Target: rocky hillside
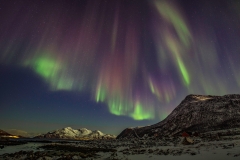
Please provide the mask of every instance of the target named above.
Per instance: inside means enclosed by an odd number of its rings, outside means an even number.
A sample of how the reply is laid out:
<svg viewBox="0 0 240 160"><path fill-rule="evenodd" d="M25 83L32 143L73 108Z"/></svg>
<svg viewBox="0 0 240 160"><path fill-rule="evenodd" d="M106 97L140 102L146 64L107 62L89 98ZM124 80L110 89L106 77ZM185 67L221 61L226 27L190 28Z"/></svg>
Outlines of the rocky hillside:
<svg viewBox="0 0 240 160"><path fill-rule="evenodd" d="M143 137L144 135L153 136L158 136L177 135L185 131L189 131L191 132L196 131L201 133L210 131L226 129L235 128L240 128L240 95L232 94L233 95L217 96L193 95L189 95L173 110L169 116L162 121L156 124L149 126L138 128L128 128L124 130L119 134L117 138L132 137Z"/></svg>
<svg viewBox="0 0 240 160"><path fill-rule="evenodd" d="M68 127L64 128L43 134L33 138L40 138L57 139L83 139L87 140L94 139L112 139L116 138L116 136L108 134L105 134L100 131L97 130L93 131L89 130L85 128L77 129L72 129L71 127Z"/></svg>

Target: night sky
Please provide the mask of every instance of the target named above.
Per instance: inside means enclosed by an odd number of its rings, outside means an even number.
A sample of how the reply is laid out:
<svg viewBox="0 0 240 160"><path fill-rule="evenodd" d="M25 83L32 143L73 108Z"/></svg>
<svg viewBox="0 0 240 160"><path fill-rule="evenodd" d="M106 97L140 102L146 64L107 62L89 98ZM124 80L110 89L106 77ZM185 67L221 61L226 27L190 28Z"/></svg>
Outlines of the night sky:
<svg viewBox="0 0 240 160"><path fill-rule="evenodd" d="M103 132L117 135L126 127L150 125L158 122L163 119L189 94L220 95L239 93L240 83L240 0L108 0L1 0L0 5L0 129L8 131L17 131L32 135L70 126L76 129L80 128L97 129Z"/></svg>

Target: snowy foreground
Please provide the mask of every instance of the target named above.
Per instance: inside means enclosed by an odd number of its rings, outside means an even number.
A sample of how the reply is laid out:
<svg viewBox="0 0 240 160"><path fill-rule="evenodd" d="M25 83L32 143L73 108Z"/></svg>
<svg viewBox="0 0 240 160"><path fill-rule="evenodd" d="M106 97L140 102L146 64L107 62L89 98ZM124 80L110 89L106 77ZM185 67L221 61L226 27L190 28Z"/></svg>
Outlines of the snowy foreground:
<svg viewBox="0 0 240 160"><path fill-rule="evenodd" d="M49 160L72 159L105 160L143 160L150 159L155 160L159 159L166 160L177 160L182 159L186 160L190 159L199 160L208 160L212 159L221 160L231 159L238 160L240 157L240 136L224 136L219 139L207 138L193 138L194 144L185 145L181 142L183 142L184 138L174 137L165 137L161 139L140 139L102 140L86 141L64 142L56 142L47 144L37 145L33 145L32 150L23 150L13 153L5 153L0 155L0 160L19 160L24 159Z"/></svg>

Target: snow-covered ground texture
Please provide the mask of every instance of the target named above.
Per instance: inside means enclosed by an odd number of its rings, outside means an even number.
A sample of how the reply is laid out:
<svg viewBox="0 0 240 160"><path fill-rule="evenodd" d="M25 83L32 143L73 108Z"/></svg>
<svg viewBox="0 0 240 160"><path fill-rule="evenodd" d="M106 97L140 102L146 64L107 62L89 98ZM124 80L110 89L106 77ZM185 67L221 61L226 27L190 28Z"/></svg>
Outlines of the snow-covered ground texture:
<svg viewBox="0 0 240 160"><path fill-rule="evenodd" d="M189 95L171 112L167 118L160 122L156 124L139 128L140 127L132 128L128 128L124 130L119 134L117 138L132 137L143 137L144 135L162 137L160 136L175 135L181 135L183 131L187 131L192 132L196 131L201 133L216 130L236 128L240 127L240 95L234 94L222 96L194 95Z"/></svg>
<svg viewBox="0 0 240 160"><path fill-rule="evenodd" d="M140 138L122 139L98 140L79 141L60 143L56 143L56 142L45 145L36 150L32 151L25 151L23 150L15 153L9 154L4 154L0 155L0 159L12 160L31 159L41 160L45 159L50 160L74 159L97 160L144 160L148 159L157 160L188 160L192 159L199 160L209 160L213 159L220 160L225 160L229 159L240 160L240 135L235 135L214 137L214 136L209 137L208 135L214 134L216 133L209 133L205 135L200 135L200 137L188 137L193 140L194 144L185 144L185 137L171 137L173 136L159 138L147 137L139 139Z"/></svg>
<svg viewBox="0 0 240 160"><path fill-rule="evenodd" d="M70 127L65 127L67 128L64 128L43 134L36 137L34 138L39 138L56 139L80 139L84 140L95 139L106 139L115 138L116 136L108 134L105 134L98 130L92 131L85 128L78 129L74 129Z"/></svg>

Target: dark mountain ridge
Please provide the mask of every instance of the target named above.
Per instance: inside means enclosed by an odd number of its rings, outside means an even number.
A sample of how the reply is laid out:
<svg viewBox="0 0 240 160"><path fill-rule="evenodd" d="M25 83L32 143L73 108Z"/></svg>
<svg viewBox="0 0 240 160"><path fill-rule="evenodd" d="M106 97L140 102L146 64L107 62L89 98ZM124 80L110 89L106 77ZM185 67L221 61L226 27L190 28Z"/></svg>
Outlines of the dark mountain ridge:
<svg viewBox="0 0 240 160"><path fill-rule="evenodd" d="M235 128L240 127L240 95L236 94L225 95L223 96L201 95L195 95L191 94L186 97L164 120L156 124L149 126L132 128L128 128L122 131L116 138L133 137L143 137L144 135L153 136L168 136L179 135L184 131L188 131L192 132L196 131L201 133L216 130Z"/></svg>
<svg viewBox="0 0 240 160"><path fill-rule="evenodd" d="M0 129L0 137L3 136L10 136L12 135Z"/></svg>

